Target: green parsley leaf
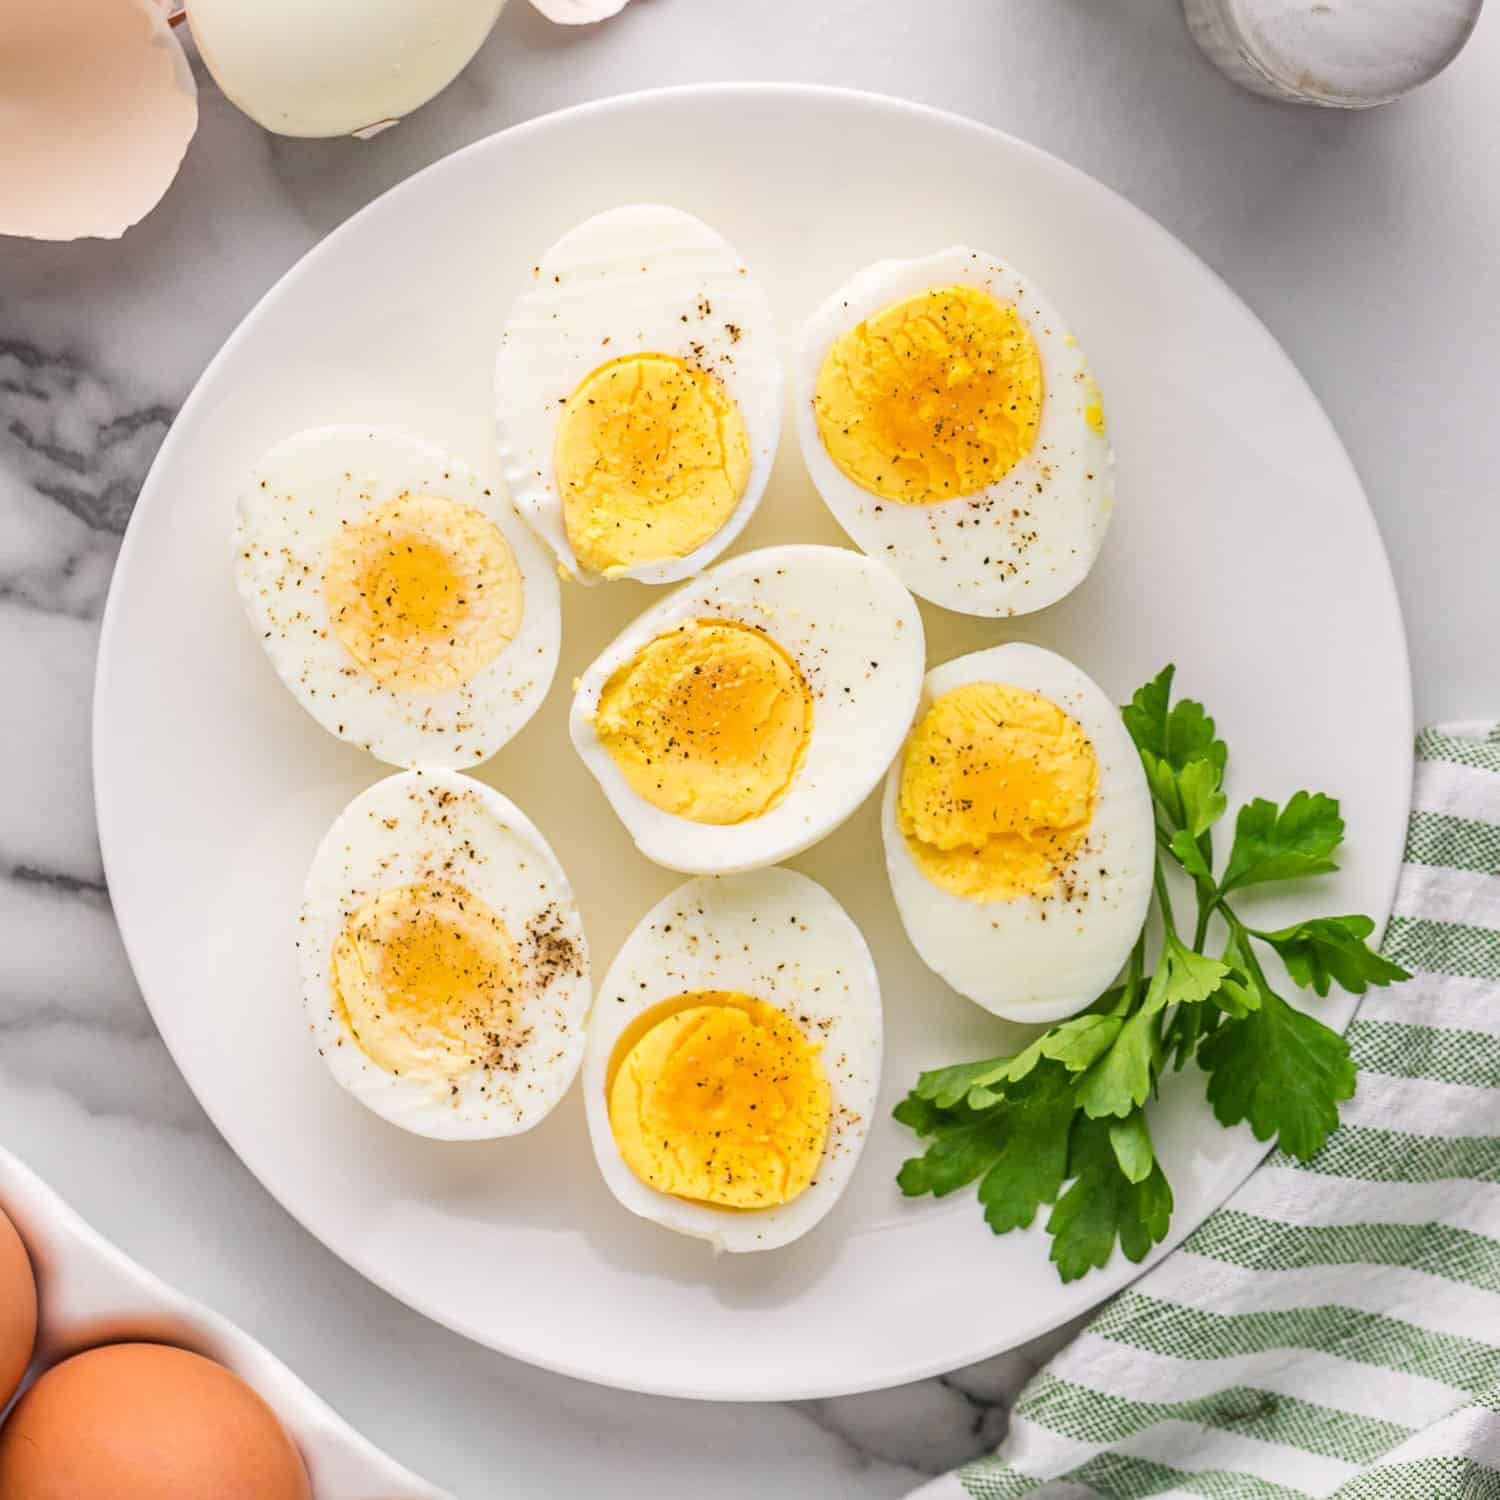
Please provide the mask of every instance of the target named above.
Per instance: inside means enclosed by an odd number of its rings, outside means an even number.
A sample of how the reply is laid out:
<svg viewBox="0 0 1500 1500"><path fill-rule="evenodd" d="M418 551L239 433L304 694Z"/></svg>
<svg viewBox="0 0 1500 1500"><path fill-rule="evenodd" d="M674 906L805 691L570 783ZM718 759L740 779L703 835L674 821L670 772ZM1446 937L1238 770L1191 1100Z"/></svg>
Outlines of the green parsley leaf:
<svg viewBox="0 0 1500 1500"><path fill-rule="evenodd" d="M1177 780L1182 803L1184 830L1195 840L1210 829L1223 814L1227 806L1227 799L1221 788L1223 765L1206 758L1192 761L1178 773ZM1212 733L1212 720L1207 720L1209 729Z"/></svg>
<svg viewBox="0 0 1500 1500"><path fill-rule="evenodd" d="M1224 893L1252 885L1300 878L1334 871L1339 867L1329 858L1343 840L1344 825L1336 798L1300 791L1294 794L1279 812L1275 803L1258 798L1242 806L1237 817L1235 839L1220 887Z"/></svg>
<svg viewBox="0 0 1500 1500"><path fill-rule="evenodd" d="M1007 1097L1004 1108L1009 1117L1005 1144L981 1180L978 1193L989 1226L996 1235L1030 1225L1040 1204L1055 1202L1066 1177L1070 1125L1075 1112L1070 1075L1061 1067L1043 1066Z"/></svg>
<svg viewBox="0 0 1500 1500"><path fill-rule="evenodd" d="M1179 1072L1194 1055L1202 1037L1211 1033L1221 1023L1223 1014L1213 1000L1201 1004L1181 1008L1171 1022L1165 1039L1165 1050L1174 1072Z"/></svg>
<svg viewBox="0 0 1500 1500"><path fill-rule="evenodd" d="M1196 838L1185 827L1174 832L1169 843L1170 850L1189 876L1210 888L1214 886L1213 872L1204 857Z"/></svg>
<svg viewBox="0 0 1500 1500"><path fill-rule="evenodd" d="M1137 1264L1168 1232L1173 1204L1171 1188L1154 1159L1144 1179L1133 1184L1120 1168L1108 1124L1081 1116L1075 1121L1070 1140L1068 1171L1075 1178L1047 1218L1046 1227L1052 1238L1050 1255L1064 1282L1070 1282L1107 1263L1117 1241L1126 1257Z"/></svg>
<svg viewBox="0 0 1500 1500"><path fill-rule="evenodd" d="M1126 1117L1145 1102L1164 1060L1155 1017L1170 1006L1201 1004L1214 995L1231 971L1227 964L1192 950L1169 932L1143 1001L1123 1023L1108 1049L1084 1072L1077 1089L1078 1106L1091 1117Z"/></svg>
<svg viewBox="0 0 1500 1500"><path fill-rule="evenodd" d="M1149 1176L1155 1161L1153 1146L1143 1112L1137 1111L1121 1121L1110 1121L1109 1126L1109 1138L1119 1168L1130 1183L1139 1184Z"/></svg>
<svg viewBox="0 0 1500 1500"><path fill-rule="evenodd" d="M1115 1042L1124 1021L1117 1015L1089 1013L1054 1026L1034 1045L1044 1056L1062 1063L1071 1073L1083 1072Z"/></svg>
<svg viewBox="0 0 1500 1500"><path fill-rule="evenodd" d="M1214 995L1231 972L1227 964L1189 948L1169 931L1165 938L1162 951L1142 1008L1142 1014L1152 1015L1172 1005L1201 1003Z"/></svg>
<svg viewBox="0 0 1500 1500"><path fill-rule="evenodd" d="M1382 986L1410 977L1408 972L1367 946L1376 924L1363 914L1310 919L1275 932L1255 931L1253 935L1270 944L1281 955L1293 980L1300 986L1313 988L1320 997L1328 994L1332 982L1354 994L1364 994L1369 985Z"/></svg>
<svg viewBox="0 0 1500 1500"><path fill-rule="evenodd" d="M949 1120L949 1112L931 1101L912 1091L893 1108L893 1118L912 1129L914 1133L923 1138L934 1135Z"/></svg>
<svg viewBox="0 0 1500 1500"><path fill-rule="evenodd" d="M942 1068L920 1074L914 1093L946 1110L961 1101L978 1110L993 1104L1009 1085L1025 1077L1044 1058L1060 1062L1071 1072L1082 1072L1112 1044L1122 1024L1120 1018L1092 1011L1054 1026L1019 1054Z"/></svg>
<svg viewBox="0 0 1500 1500"><path fill-rule="evenodd" d="M1122 717L1138 749L1180 771L1193 761L1207 759L1222 773L1227 760L1227 745L1216 739L1214 722L1201 705L1193 700L1181 700L1173 706L1170 701L1175 666L1167 665L1152 681L1134 693L1131 704L1122 709Z"/></svg>
<svg viewBox="0 0 1500 1500"><path fill-rule="evenodd" d="M928 1194L944 1197L977 1179L1003 1147L1006 1126L999 1111L971 1111L961 1105L944 1112L930 1102L910 1095L895 1108L895 1118L932 1141L922 1156L906 1160L898 1175L898 1183L905 1196Z"/></svg>
<svg viewBox="0 0 1500 1500"><path fill-rule="evenodd" d="M1123 707L1121 713L1126 727L1139 751L1150 754L1157 759L1166 759L1167 723L1175 665L1169 664L1160 671L1155 678L1136 691L1130 704Z"/></svg>
<svg viewBox="0 0 1500 1500"><path fill-rule="evenodd" d="M1353 1096L1357 1075L1345 1040L1313 1017L1294 1008L1268 988L1259 987L1258 1005L1244 1016L1227 1021L1198 1047L1198 1061L1211 1075L1206 1093L1220 1122L1227 1126L1247 1120L1258 1140L1279 1137L1279 1148L1306 1161L1316 1154L1338 1122L1338 1103Z"/></svg>
<svg viewBox="0 0 1500 1500"><path fill-rule="evenodd" d="M1235 1019L1242 1019L1260 1006L1262 992L1258 986L1253 985L1242 975L1233 972L1221 982L1215 997L1218 1007L1226 1016Z"/></svg>
<svg viewBox="0 0 1500 1500"><path fill-rule="evenodd" d="M1171 705L1171 687L1176 668L1169 665L1134 695L1131 703L1122 709L1122 716L1141 757L1153 797L1174 827L1195 827L1200 834L1223 812L1222 802L1214 803L1227 761L1227 746L1215 737L1215 725L1201 704L1187 699ZM1192 772L1184 789L1182 776L1190 766L1201 765L1203 769Z"/></svg>
<svg viewBox="0 0 1500 1500"><path fill-rule="evenodd" d="M906 1196L946 1196L978 1178L986 1220L996 1234L1030 1224L1040 1203L1055 1201L1066 1175L1069 1126L1075 1111L1068 1071L1050 1061L1033 1071L996 1104L978 1112L961 1104L948 1111L912 1094L897 1107L896 1117L932 1140L924 1155L904 1162L897 1180Z"/></svg>
<svg viewBox="0 0 1500 1500"><path fill-rule="evenodd" d="M1161 1060L1155 1017L1140 1009L1125 1020L1112 1046L1078 1080L1076 1095L1078 1107L1091 1117L1126 1116L1145 1102L1151 1090L1153 1078Z"/></svg>
<svg viewBox="0 0 1500 1500"><path fill-rule="evenodd" d="M1020 1062L1020 1055L984 1059L923 1072L919 1077L910 1097L931 1102L942 1110L950 1109L966 1100L971 1090L985 1091L1009 1081L1012 1069Z"/></svg>

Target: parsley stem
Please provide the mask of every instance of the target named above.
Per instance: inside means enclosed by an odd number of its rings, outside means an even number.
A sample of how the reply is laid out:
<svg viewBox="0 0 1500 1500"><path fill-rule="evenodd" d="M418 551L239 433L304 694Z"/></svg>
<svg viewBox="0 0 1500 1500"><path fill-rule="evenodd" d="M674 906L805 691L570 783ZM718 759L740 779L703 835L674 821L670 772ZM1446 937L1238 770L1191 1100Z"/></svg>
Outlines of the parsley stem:
<svg viewBox="0 0 1500 1500"><path fill-rule="evenodd" d="M1200 901L1192 948L1196 951L1202 952L1206 940L1207 929L1211 915L1211 907Z"/></svg>
<svg viewBox="0 0 1500 1500"><path fill-rule="evenodd" d="M1250 932L1227 906L1220 904L1231 931L1231 948L1237 948L1245 962L1250 978L1263 993L1270 993L1270 987L1253 949Z"/></svg>
<svg viewBox="0 0 1500 1500"><path fill-rule="evenodd" d="M1161 906L1164 925L1166 932L1173 941L1177 938L1172 906L1161 862L1159 858L1154 862L1153 881L1158 900Z"/></svg>
<svg viewBox="0 0 1500 1500"><path fill-rule="evenodd" d="M1144 926L1131 951L1125 989L1126 1004L1124 1010L1127 1014L1133 1007L1143 979L1146 936L1146 930Z"/></svg>

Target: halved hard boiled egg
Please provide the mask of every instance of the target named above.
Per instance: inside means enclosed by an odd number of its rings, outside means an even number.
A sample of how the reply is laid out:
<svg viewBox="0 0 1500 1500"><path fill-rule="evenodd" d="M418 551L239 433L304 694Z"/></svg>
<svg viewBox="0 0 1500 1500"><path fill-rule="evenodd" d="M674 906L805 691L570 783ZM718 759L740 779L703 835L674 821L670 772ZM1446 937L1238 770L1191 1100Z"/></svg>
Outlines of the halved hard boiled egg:
<svg viewBox="0 0 1500 1500"><path fill-rule="evenodd" d="M1059 316L1029 280L993 255L955 246L923 259L874 263L833 294L807 321L797 373L796 412L803 455L816 487L842 527L862 549L885 560L915 593L949 609L980 616L1008 616L1040 609L1062 598L1087 576L1102 543L1113 506L1113 457L1105 435L1102 400L1080 350Z"/></svg>
<svg viewBox="0 0 1500 1500"><path fill-rule="evenodd" d="M590 1027L583 1076L589 1130L601 1171L615 1197L635 1214L728 1251L770 1250L802 1236L829 1212L849 1181L867 1135L879 1085L882 1051L881 1006L877 974L859 929L825 888L789 869L690 880L656 905L628 937L606 975Z"/></svg>
<svg viewBox="0 0 1500 1500"><path fill-rule="evenodd" d="M691 576L717 557L743 529L763 494L780 435L783 375L769 303L736 252L716 231L687 213L660 205L628 205L599 214L570 231L542 257L507 319L496 362L497 437L505 478L518 507L567 572L587 582L622 577L661 584Z"/></svg>
<svg viewBox="0 0 1500 1500"><path fill-rule="evenodd" d="M400 433L372 427L331 426L305 431L276 444L254 467L239 500L234 535L239 593L258 637L286 686L323 727L395 766L466 767L490 758L528 721L545 696L555 671L560 645L559 588L545 551L511 509L473 470L435 446Z"/></svg>
<svg viewBox="0 0 1500 1500"><path fill-rule="evenodd" d="M1154 818L1141 762L1115 706L1094 682L1064 657L1032 645L1011 643L957 658L928 672L917 719L886 780L882 835L892 891L907 934L922 960L953 988L996 1014L1018 1022L1054 1022L1091 1004L1118 976L1146 918L1154 861Z"/></svg>
<svg viewBox="0 0 1500 1500"><path fill-rule="evenodd" d="M812 845L842 823L879 781L912 721L924 663L924 630L913 598L886 566L845 548L794 545L749 552L720 564L637 618L591 664L577 685L569 724L574 744L643 854L660 865L693 873L724 873L777 863Z"/></svg>
<svg viewBox="0 0 1500 1500"><path fill-rule="evenodd" d="M414 1133L441 1139L481 1139L515 1134L532 1128L555 1106L578 1072L591 998L590 968L583 927L567 877L541 832L507 797L454 771L420 770L389 776L355 798L333 824L314 857L307 879L299 925L298 947L306 1014L316 1045L336 1080L376 1114Z"/></svg>

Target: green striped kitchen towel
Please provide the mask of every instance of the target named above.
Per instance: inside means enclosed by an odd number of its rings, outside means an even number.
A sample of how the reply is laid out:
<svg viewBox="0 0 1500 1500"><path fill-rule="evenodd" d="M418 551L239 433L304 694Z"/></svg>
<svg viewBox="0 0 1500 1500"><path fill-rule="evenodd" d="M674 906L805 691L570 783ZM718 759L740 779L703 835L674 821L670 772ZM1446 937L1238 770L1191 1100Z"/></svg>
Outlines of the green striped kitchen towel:
<svg viewBox="0 0 1500 1500"><path fill-rule="evenodd" d="M1500 727L1463 725L1421 734L1405 862L1384 952L1414 975L1404 984L1368 992L1348 1034L1361 1075L1357 1093L1322 1153L1306 1164L1276 1153L1184 1245L1103 1310L1022 1392L1000 1451L922 1489L921 1500L1087 1500L1091 1497L1211 1497L1215 1500L1500 1500Z"/></svg>

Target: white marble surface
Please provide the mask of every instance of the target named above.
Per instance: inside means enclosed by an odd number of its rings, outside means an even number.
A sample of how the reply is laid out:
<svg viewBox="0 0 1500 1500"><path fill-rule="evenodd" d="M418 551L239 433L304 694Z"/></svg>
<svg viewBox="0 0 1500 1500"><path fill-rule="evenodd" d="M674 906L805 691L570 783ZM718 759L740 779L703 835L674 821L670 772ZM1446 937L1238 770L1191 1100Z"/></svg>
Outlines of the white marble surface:
<svg viewBox="0 0 1500 1500"><path fill-rule="evenodd" d="M1493 715L1500 706L1493 644L1500 636L1496 309L1499 305L1500 22L1490 15L1453 69L1415 98L1361 117L1302 111L1241 94L1200 60L1172 0L639 0L618 20L582 34L557 30L516 0L474 66L437 102L372 143L276 141L205 89L202 125L179 182L151 218L119 244L39 245L0 239L0 765L0 1136L124 1247L167 1278L240 1320L396 1456L462 1496L893 1496L995 1440L1007 1400L1045 1346L896 1392L790 1407L690 1406L599 1390L524 1368L433 1327L361 1282L287 1218L220 1143L166 1057L131 979L111 919L93 831L88 762L89 697L98 618L120 535L151 454L198 372L252 302L311 244L370 197L461 144L557 106L650 85L718 79L798 79L872 88L950 107L1023 135L1089 170L1157 216L1221 272L1283 340L1331 412L1363 473L1389 546L1411 633L1419 719Z"/></svg>

